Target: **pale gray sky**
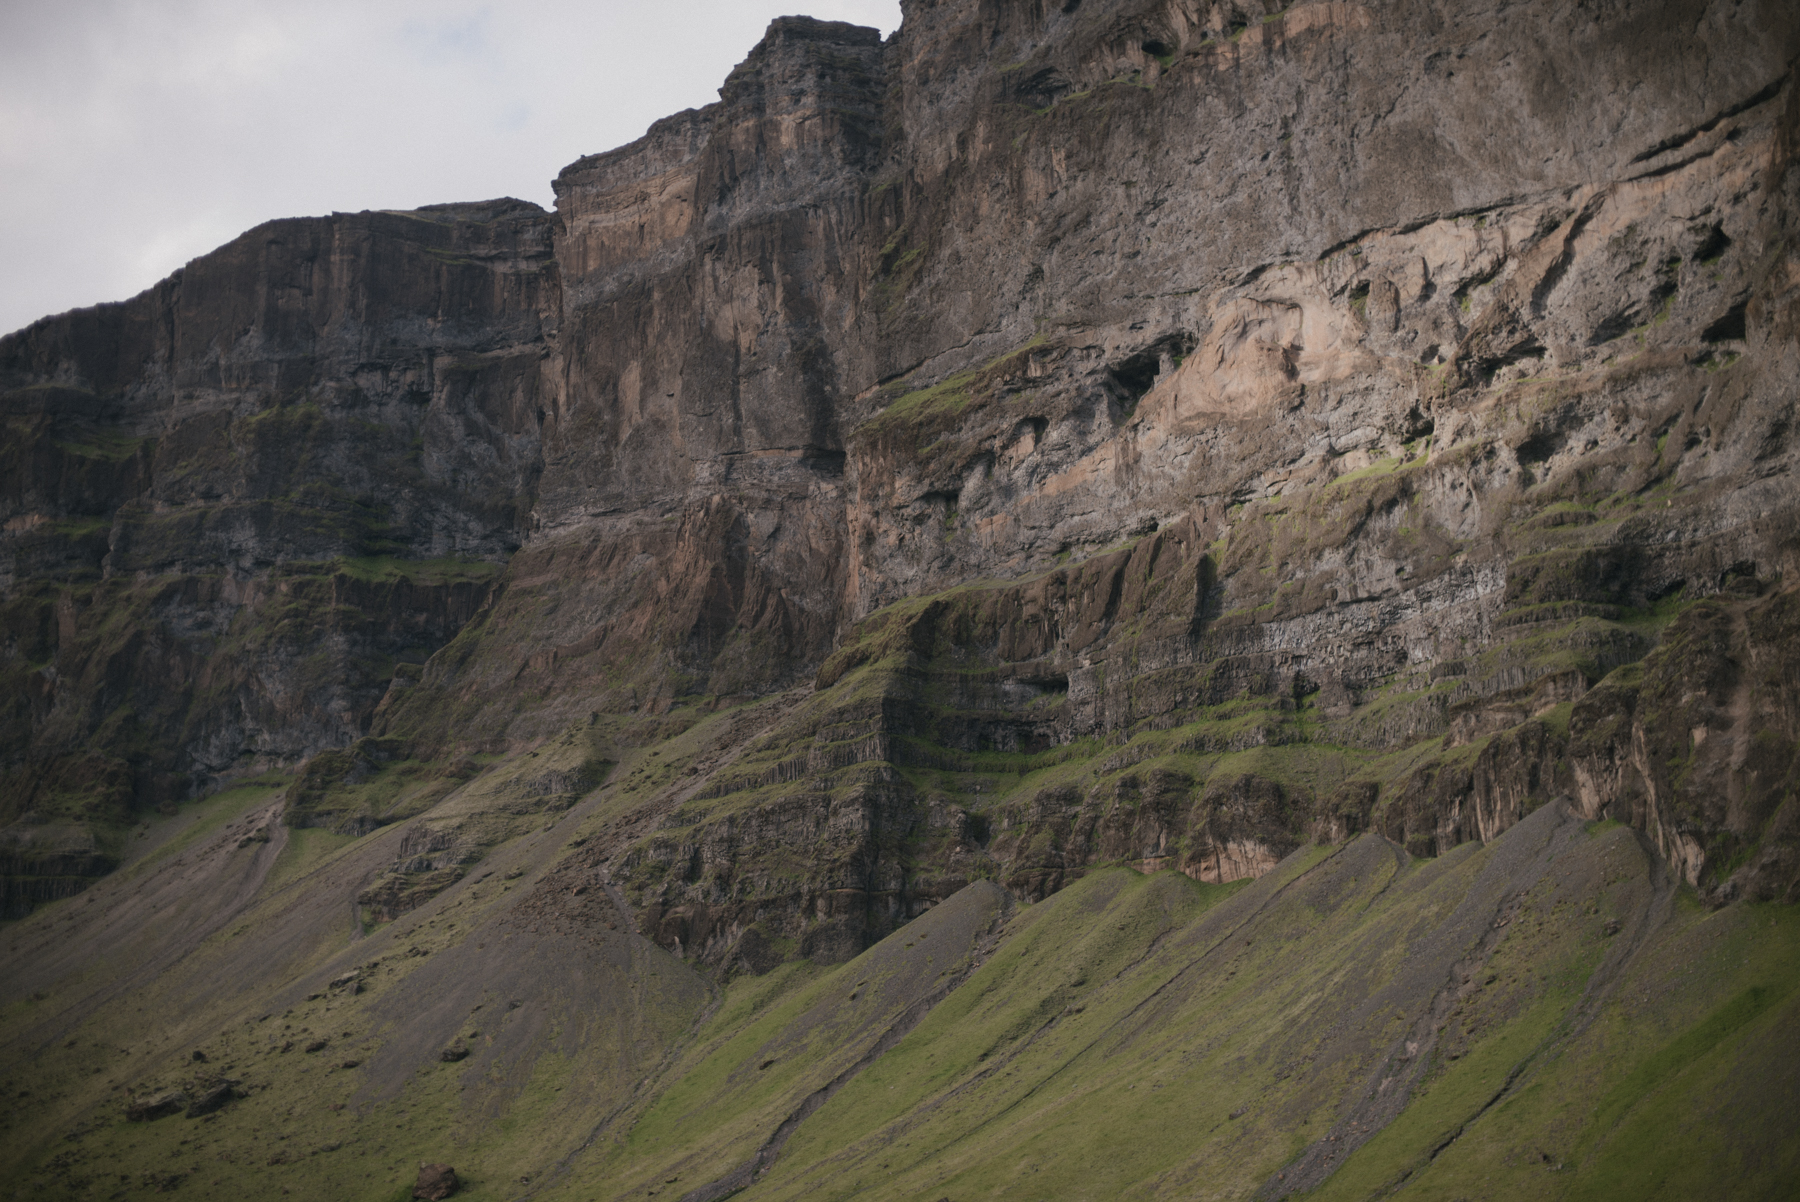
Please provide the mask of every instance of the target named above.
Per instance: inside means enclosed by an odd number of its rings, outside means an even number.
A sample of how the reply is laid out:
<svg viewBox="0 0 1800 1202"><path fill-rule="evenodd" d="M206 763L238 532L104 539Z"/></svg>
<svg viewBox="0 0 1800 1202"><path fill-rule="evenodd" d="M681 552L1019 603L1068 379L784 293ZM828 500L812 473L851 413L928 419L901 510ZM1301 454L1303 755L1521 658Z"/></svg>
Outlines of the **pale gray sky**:
<svg viewBox="0 0 1800 1202"><path fill-rule="evenodd" d="M0 0L0 334L69 308L129 297L244 230L271 218L513 196L551 205L550 179L570 160L634 140L657 117L717 100L717 88L777 15L796 12L895 30L899 0L507 0Z"/></svg>

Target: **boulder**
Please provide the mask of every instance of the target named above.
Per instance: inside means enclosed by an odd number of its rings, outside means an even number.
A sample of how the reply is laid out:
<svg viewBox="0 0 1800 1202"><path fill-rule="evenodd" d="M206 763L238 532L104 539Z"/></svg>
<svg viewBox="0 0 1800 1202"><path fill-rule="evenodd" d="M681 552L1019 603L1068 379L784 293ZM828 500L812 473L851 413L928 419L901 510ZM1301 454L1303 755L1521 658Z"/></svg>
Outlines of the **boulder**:
<svg viewBox="0 0 1800 1202"><path fill-rule="evenodd" d="M221 1081L202 1090L188 1105L185 1113L187 1118L196 1118L215 1112L238 1096L234 1081Z"/></svg>
<svg viewBox="0 0 1800 1202"><path fill-rule="evenodd" d="M453 1168L443 1164L422 1164L411 1196L416 1199L425 1199L433 1202L450 1197L458 1187L458 1180Z"/></svg>
<svg viewBox="0 0 1800 1202"><path fill-rule="evenodd" d="M149 1121L180 1112L188 1103L188 1096L180 1090L168 1090L144 1097L131 1099L127 1105L126 1113L128 1121Z"/></svg>

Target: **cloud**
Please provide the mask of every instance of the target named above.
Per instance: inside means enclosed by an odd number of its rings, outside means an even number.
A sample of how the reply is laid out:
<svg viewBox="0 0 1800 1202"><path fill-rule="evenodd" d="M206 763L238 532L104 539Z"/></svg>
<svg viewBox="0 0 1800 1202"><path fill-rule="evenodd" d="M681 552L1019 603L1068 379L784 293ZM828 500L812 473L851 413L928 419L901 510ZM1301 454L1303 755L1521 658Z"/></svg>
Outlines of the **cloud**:
<svg viewBox="0 0 1800 1202"><path fill-rule="evenodd" d="M716 89L776 15L809 6L741 0L521 0L503 5L454 0L66 0L21 0L0 6L0 290L0 333L68 308L128 297L244 230L272 218L514 195L549 206L551 178L570 160L631 141L658 117L716 100ZM898 0L820 0L812 15L895 29Z"/></svg>

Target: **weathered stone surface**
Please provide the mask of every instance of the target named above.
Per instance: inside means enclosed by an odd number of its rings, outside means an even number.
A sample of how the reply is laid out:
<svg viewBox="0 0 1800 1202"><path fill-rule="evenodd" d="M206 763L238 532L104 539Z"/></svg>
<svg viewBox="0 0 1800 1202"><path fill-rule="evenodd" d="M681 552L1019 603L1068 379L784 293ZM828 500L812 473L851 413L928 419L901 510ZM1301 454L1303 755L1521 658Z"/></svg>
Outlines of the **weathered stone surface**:
<svg viewBox="0 0 1800 1202"><path fill-rule="evenodd" d="M1711 600L1683 614L1644 663L1612 674L1576 706L1570 730L1573 794L1586 815L1624 820L1644 831L1688 883L1705 889L1714 899L1800 900L1800 852L1794 807L1800 713L1796 708L1796 595L1791 591L1760 601Z"/></svg>
<svg viewBox="0 0 1800 1202"><path fill-rule="evenodd" d="M200 1117L217 1112L240 1095L235 1082L220 1081L197 1093L187 1107L185 1113L188 1118Z"/></svg>
<svg viewBox="0 0 1800 1202"><path fill-rule="evenodd" d="M143 1097L130 1099L126 1108L126 1116L129 1121L150 1121L181 1112L189 1103L188 1094L178 1090L168 1090Z"/></svg>
<svg viewBox="0 0 1800 1202"><path fill-rule="evenodd" d="M350 1197L392 1174L398 1148L475 1147L468 1176L593 1196L812 1197L839 1187L920 1195L1199 1192L1246 1198L1403 1180L1426 1195L1686 1191L1778 1192L1792 1153L1795 913L1737 901L1800 897L1800 532L1794 381L1800 380L1800 18L1775 0L1488 6L1464 0L1242 7L1178 0L909 0L897 35L782 19L710 104L563 173L554 215L507 203L264 226L133 303L50 319L0 346L6 412L0 828L11 914L129 866L18 928L0 990L35 1093L4 1117L23 1189L60 1197L145 1149L90 1121L108 1073L132 1094L203 1093L191 1049L255 1083L241 1114L208 1124L207 1170L241 1193L281 1171ZM141 824L150 808L266 768L262 794ZM182 1016L179 1040L139 1036L163 1012Z"/></svg>
<svg viewBox="0 0 1800 1202"><path fill-rule="evenodd" d="M529 204L502 202L273 222L254 230L135 299L40 322L0 343L0 407L7 414L6 533L0 543L9 705L0 719L0 826L28 812L103 825L268 768L284 769L362 734L400 665L419 665L477 612L497 564L523 537L525 497L537 472L537 380L545 301L555 295L548 216Z"/></svg>
<svg viewBox="0 0 1800 1202"><path fill-rule="evenodd" d="M456 1192L459 1182L452 1166L441 1164L426 1164L421 1167L412 1192L413 1198L436 1202L451 1196Z"/></svg>
<svg viewBox="0 0 1800 1202"><path fill-rule="evenodd" d="M307 762L287 819L356 834L416 818L393 865L357 888L361 914L391 920L453 885L520 818L565 807L607 778L584 767L685 730L716 709L767 703L774 723L697 759L577 859L616 878L639 930L664 945L757 968L773 946L835 960L984 874L1038 897L1100 862L1175 867L1212 881L1259 874L1303 841L1378 829L1419 855L1494 836L1557 795L1641 826L1696 884L1785 895L1787 711L1718 666L1707 713L1641 691L1674 646L1717 665L1785 654L1785 626L1696 634L1701 612L1782 613L1800 565L1795 489L1797 22L1785 5L1654 2L1501 14L1454 0L1243 11L1212 3L908 4L897 36L799 17L778 20L710 104L564 169L553 216L514 201L269 224L132 302L45 320L0 347L14 459L8 503L11 843L26 847L29 813L104 829L142 807L255 768ZM544 790L436 805L476 797L474 756L521 754L570 747ZM18 860L15 911L104 861ZM1706 729L1708 741L1680 781L1632 758ZM506 569L407 567L455 555Z"/></svg>

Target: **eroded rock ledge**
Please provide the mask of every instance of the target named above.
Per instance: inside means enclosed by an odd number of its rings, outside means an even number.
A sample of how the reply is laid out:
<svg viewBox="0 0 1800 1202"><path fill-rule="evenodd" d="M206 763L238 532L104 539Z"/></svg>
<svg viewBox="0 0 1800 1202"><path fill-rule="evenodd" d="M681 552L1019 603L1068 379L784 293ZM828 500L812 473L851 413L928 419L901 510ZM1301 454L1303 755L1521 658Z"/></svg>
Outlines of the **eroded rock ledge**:
<svg viewBox="0 0 1800 1202"><path fill-rule="evenodd" d="M1419 855L1491 838L1553 798L1642 829L1688 882L1717 899L1791 895L1795 711L1789 692L1794 571L1794 19L1777 8L1709 9L1679 27L1652 12L1536 12L1528 23L1423 0L1388 7L1317 3L1251 14L1217 4L910 5L897 35L782 18L708 105L562 172L554 215L513 200L269 223L127 303L50 318L0 342L7 417L5 831L14 912L117 862L137 814L262 773L290 773L289 821L355 834L408 823L396 860L356 895L382 921L458 883L495 847L597 795L614 814L570 870L608 873L648 934L711 959L846 955L980 876L1037 898L1101 863L1169 866L1214 881L1259 874L1303 842L1376 829Z"/></svg>

